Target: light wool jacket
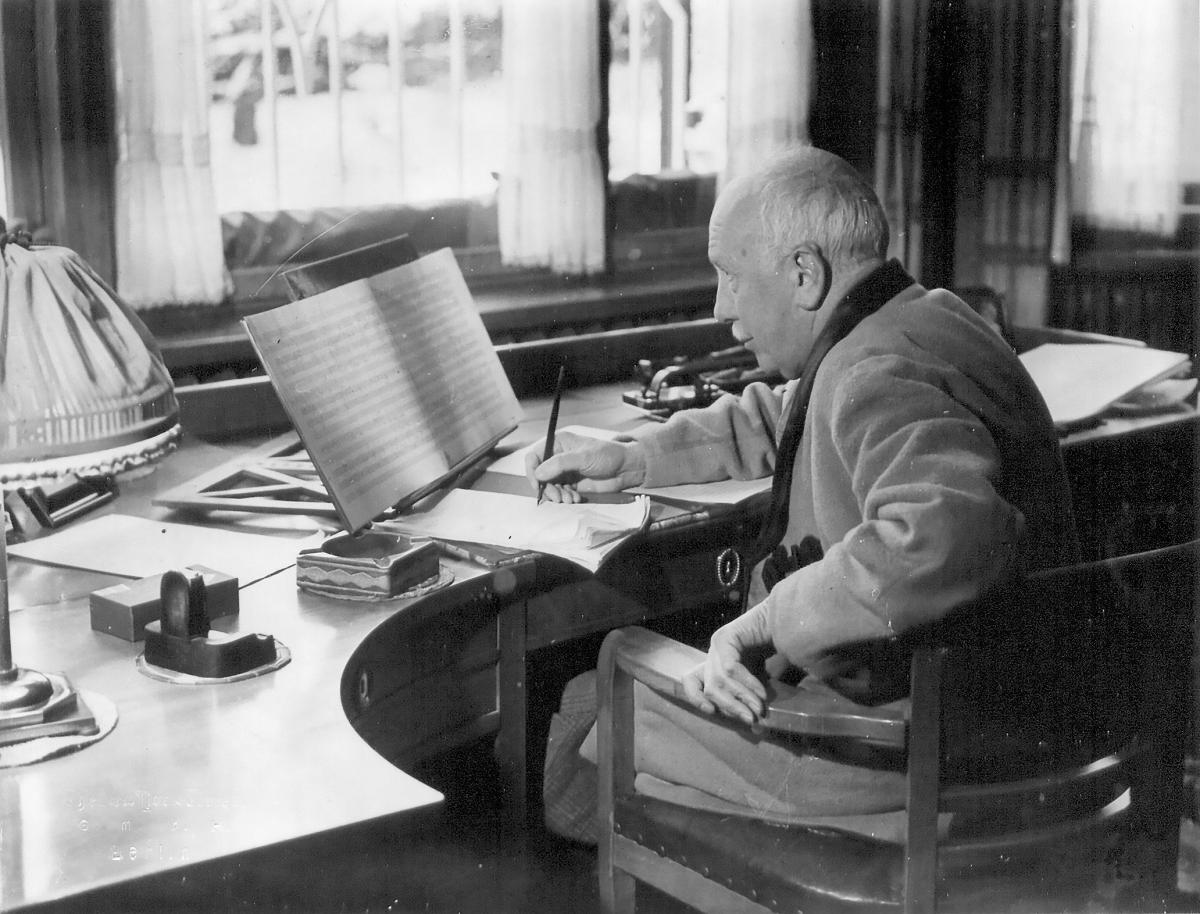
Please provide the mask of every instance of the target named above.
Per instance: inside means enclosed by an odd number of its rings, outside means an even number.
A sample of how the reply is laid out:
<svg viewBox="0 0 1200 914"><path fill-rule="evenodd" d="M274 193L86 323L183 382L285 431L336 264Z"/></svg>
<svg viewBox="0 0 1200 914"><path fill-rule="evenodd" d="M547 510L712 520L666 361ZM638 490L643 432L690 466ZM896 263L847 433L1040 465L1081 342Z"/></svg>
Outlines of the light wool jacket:
<svg viewBox="0 0 1200 914"><path fill-rule="evenodd" d="M817 372L794 474L785 547L811 533L820 541L825 557L788 575L767 596L756 571L751 592L751 611L766 613L774 646L794 665L825 678L854 672L846 648L864 641L889 637L941 619L1016 573L1077 562L1078 546L1058 441L1045 404L1014 352L994 329L952 293L912 285L865 319L830 351ZM635 436L645 448L648 486L763 476L773 473L784 408L796 385L776 389L754 383L740 397L726 396L707 409L687 411Z"/></svg>

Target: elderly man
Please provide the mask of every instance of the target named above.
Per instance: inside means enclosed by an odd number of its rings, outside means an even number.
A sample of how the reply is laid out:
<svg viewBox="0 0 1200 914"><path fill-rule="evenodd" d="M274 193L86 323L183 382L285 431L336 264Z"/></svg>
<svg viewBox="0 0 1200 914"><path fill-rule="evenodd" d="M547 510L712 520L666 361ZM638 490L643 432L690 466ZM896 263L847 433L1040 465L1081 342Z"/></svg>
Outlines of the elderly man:
<svg viewBox="0 0 1200 914"><path fill-rule="evenodd" d="M846 162L826 152L807 147L788 151L723 189L711 214L709 256L719 275L715 314L767 366L791 381L779 390L758 384L614 444L565 437L555 456L542 463L532 456L527 471L555 499L573 501L591 492L773 474L773 503L754 551L748 610L713 634L706 661L685 680L688 698L702 716L651 694L639 692L637 762L643 788L685 802L789 820L824 821L886 835L903 805L902 775L848 759L778 745L721 718L753 723L765 708L767 673L817 693L830 688L861 702L897 700L902 658L870 647L948 616L1024 572L1077 561L1077 542L1057 438L1043 400L1010 347L990 324L946 290L925 290L887 257L888 223L871 188ZM551 827L586 839L588 768L573 769L577 755L560 719L547 756L547 813ZM567 686L562 717L585 722L590 684L584 679Z"/></svg>

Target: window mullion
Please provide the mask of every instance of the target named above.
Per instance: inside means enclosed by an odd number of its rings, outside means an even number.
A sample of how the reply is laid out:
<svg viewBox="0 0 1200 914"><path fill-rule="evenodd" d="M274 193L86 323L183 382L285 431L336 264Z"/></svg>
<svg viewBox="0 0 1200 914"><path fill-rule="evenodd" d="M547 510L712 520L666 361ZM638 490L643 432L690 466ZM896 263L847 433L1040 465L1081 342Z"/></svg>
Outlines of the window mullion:
<svg viewBox="0 0 1200 914"><path fill-rule="evenodd" d="M466 70L465 36L464 17L461 0L449 0L450 85L453 137L452 160L456 169L458 193L462 195L464 184L463 137L463 97L465 92Z"/></svg>
<svg viewBox="0 0 1200 914"><path fill-rule="evenodd" d="M329 15L327 41L328 89L331 97L335 125L334 136L339 198L344 197L346 178L345 145L344 139L345 133L342 76L341 40L339 8L339 0L329 0L328 10Z"/></svg>

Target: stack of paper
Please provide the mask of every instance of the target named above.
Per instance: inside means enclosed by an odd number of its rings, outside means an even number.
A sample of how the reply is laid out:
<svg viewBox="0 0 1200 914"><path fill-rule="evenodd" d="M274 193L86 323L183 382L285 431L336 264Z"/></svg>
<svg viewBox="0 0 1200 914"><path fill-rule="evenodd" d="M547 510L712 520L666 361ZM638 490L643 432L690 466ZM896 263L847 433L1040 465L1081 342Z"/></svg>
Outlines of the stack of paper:
<svg viewBox="0 0 1200 914"><path fill-rule="evenodd" d="M410 534L419 534L437 538L520 548L560 556L595 573L606 557L628 536L645 528L649 521L649 502L643 497L626 504L561 504L543 501L540 505L531 497L475 490L456 489L448 492L430 508L409 513L375 526Z"/></svg>
<svg viewBox="0 0 1200 914"><path fill-rule="evenodd" d="M1080 423L1099 415L1115 403L1147 385L1181 372L1189 366L1188 355L1138 346L1106 344L1043 344L1021 355L1021 359L1049 407L1051 417L1056 425L1067 426Z"/></svg>

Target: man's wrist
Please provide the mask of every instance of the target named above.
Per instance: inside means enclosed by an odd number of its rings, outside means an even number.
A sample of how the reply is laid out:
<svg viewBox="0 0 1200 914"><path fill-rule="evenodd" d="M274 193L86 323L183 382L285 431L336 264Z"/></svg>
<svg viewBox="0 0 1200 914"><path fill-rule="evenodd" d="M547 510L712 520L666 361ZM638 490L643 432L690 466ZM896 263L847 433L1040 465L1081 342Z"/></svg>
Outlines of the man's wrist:
<svg viewBox="0 0 1200 914"><path fill-rule="evenodd" d="M645 449L641 442L636 440L621 443L625 450L621 476L624 488L630 488L643 485L646 477L646 454Z"/></svg>

